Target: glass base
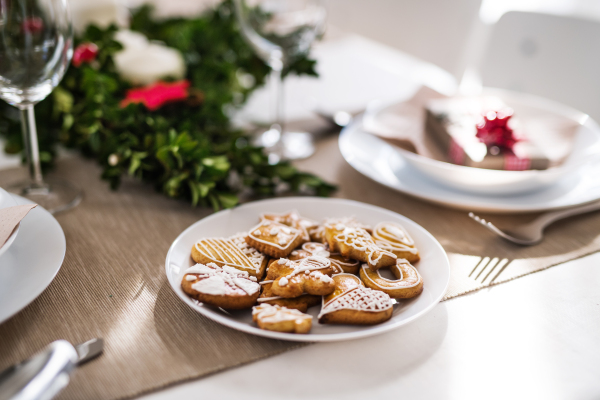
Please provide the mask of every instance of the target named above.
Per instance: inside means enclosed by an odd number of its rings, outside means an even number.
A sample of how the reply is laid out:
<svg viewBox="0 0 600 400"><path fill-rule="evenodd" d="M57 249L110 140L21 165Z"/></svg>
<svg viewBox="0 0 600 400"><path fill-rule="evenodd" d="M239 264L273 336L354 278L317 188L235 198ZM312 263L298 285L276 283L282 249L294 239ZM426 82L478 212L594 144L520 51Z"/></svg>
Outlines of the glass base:
<svg viewBox="0 0 600 400"><path fill-rule="evenodd" d="M306 132L285 132L282 136L277 128L272 128L262 133L257 139L257 144L264 147L269 157L269 163L274 164L283 160L297 160L307 158L314 154L314 145L312 135Z"/></svg>
<svg viewBox="0 0 600 400"><path fill-rule="evenodd" d="M30 181L22 182L9 186L7 190L26 198L38 204L53 214L68 210L78 205L82 199L82 191L78 188L68 182L58 179L50 178L41 185L35 184Z"/></svg>

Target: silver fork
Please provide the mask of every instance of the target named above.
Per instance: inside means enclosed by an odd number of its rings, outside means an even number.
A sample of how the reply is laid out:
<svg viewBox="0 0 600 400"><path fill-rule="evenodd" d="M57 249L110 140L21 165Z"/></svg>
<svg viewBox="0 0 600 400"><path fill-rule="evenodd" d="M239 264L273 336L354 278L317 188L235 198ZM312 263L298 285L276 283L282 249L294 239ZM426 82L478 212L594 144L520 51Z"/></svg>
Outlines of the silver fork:
<svg viewBox="0 0 600 400"><path fill-rule="evenodd" d="M539 243L543 238L543 231L547 226L556 221L564 218L598 210L600 210L600 200L593 203L566 209L546 213L540 216L531 222L509 230L502 231L490 222L476 215L472 212L468 213L469 217L503 238L514 243L527 246Z"/></svg>

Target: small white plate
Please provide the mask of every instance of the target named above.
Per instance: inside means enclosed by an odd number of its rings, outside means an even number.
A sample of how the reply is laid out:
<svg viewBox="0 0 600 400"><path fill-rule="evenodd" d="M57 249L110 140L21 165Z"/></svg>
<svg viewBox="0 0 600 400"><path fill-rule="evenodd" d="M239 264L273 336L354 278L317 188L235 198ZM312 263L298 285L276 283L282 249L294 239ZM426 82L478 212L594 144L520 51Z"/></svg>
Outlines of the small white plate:
<svg viewBox="0 0 600 400"><path fill-rule="evenodd" d="M38 206L30 211L26 217L21 221L21 231L13 245L1 258L0 279L0 324L24 308L39 296L50 284L58 272L63 262L66 249L66 243L64 233L61 227L54 217L42 207ZM31 204L29 200L13 195L18 204Z"/></svg>
<svg viewBox="0 0 600 400"><path fill-rule="evenodd" d="M373 180L391 188L418 198L451 207L472 211L503 213L519 213L543 211L571 207L595 201L600 199L600 163L589 163L563 179L548 187L536 192L513 195L485 195L456 190L443 185L422 173L411 165L390 145L383 140L362 130L360 119L342 131L339 140L340 151L348 163L359 172Z"/></svg>
<svg viewBox="0 0 600 400"><path fill-rule="evenodd" d="M0 209L16 206L17 204L16 200L7 192L4 189L0 188ZM16 228L9 237L2 247L0 247L0 256L5 253L15 240L20 229L20 224L18 224Z"/></svg>
<svg viewBox="0 0 600 400"><path fill-rule="evenodd" d="M209 318L234 329L261 336L292 341L338 341L370 336L388 331L410 322L423 315L439 302L445 293L449 281L450 273L449 261L444 250L437 240L422 227L402 215L377 207L349 200L316 198L302 198L292 197L259 201L246 204L230 210L224 210L197 222L185 230L173 243L166 257L166 273L171 286L179 298L195 310ZM424 280L424 292L417 297L394 306L393 317L385 323L367 327L344 325L320 325L316 318L321 307L313 307L309 309L309 314L313 315L313 327L310 334L300 335L268 331L260 329L253 323L250 310L229 312L197 302L186 295L180 288L185 269L194 264L190 255L192 246L202 237L221 236L229 236L242 231L246 231L259 222L259 214L266 212L283 213L295 209L303 216L319 221L329 217L355 216L360 222L372 225L384 221L393 221L402 224L413 238L420 252L421 260L416 265Z"/></svg>
<svg viewBox="0 0 600 400"><path fill-rule="evenodd" d="M498 97L511 107L522 123L542 129L553 130L558 126L569 127L574 131L574 140L571 151L562 165L543 170L510 171L476 168L452 164L410 152L399 147L392 146L408 163L428 177L448 187L478 194L499 195L510 195L536 191L547 187L572 174L586 163L600 157L600 126L587 115L565 105L537 96L497 89L485 88L481 95ZM380 134L384 137L391 137L398 134L408 137L420 137L424 129L424 111L403 107L403 102L369 107L365 113L363 123L365 131ZM561 141L560 148L565 147Z"/></svg>

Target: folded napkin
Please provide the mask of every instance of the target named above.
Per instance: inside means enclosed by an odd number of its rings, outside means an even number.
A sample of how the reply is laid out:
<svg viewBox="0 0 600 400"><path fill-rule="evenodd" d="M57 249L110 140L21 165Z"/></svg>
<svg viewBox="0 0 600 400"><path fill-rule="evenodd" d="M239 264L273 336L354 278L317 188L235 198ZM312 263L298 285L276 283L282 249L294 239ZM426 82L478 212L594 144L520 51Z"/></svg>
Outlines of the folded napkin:
<svg viewBox="0 0 600 400"><path fill-rule="evenodd" d="M29 211L37 206L37 204L25 204L27 205L22 205L5 208L0 210L0 248L2 248L18 225L23 218L27 215Z"/></svg>
<svg viewBox="0 0 600 400"><path fill-rule="evenodd" d="M433 100L445 99L449 97L423 85L413 96L404 101L378 108L366 113L363 120L363 126L365 130L382 138L391 144L435 160L449 162L452 155L429 135L425 134L425 107ZM543 102L523 95L504 92L507 97L506 101L507 105L515 109L515 116L519 121L519 126L522 131L527 133L527 139L538 148L556 165L560 164L571 152L577 132L578 124L573 119L554 111L555 106L545 106ZM492 92L482 94L488 97L496 95L505 101L503 92Z"/></svg>

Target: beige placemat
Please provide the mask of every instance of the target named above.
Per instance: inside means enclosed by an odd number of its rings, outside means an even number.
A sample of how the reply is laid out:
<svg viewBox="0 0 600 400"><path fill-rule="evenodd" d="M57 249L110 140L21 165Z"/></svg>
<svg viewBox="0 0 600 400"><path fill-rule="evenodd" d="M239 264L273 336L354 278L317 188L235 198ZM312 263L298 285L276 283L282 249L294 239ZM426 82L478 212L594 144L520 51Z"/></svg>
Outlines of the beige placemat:
<svg viewBox="0 0 600 400"><path fill-rule="evenodd" d="M84 188L85 200L75 209L57 216L67 238L67 253L63 267L47 290L27 308L0 326L0 369L29 356L53 340L63 338L75 343L99 336L106 340L106 354L76 372L70 384L59 397L63 399L113 399L130 397L178 382L203 376L289 350L299 344L256 337L224 327L198 314L178 300L170 288L164 273L164 260L170 244L186 227L208 214L211 210L195 209L184 203L168 199L137 182L126 181L119 192L111 192L105 183L99 180L100 170L92 162L74 158L61 162L56 173ZM478 289L490 283L496 284L600 249L597 228L600 224L600 214L592 214L558 223L548 230L547 238L541 245L527 248L517 247L499 240L469 219L465 213L423 203L383 187L358 174L341 159L334 136L322 142L315 157L301 163L303 168L317 172L340 185L338 196L378 205L403 214L425 227L438 239L449 253L452 266L452 282L447 298ZM0 172L0 185L23 177L24 170ZM487 263L487 258L501 261Z"/></svg>

